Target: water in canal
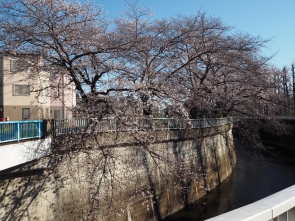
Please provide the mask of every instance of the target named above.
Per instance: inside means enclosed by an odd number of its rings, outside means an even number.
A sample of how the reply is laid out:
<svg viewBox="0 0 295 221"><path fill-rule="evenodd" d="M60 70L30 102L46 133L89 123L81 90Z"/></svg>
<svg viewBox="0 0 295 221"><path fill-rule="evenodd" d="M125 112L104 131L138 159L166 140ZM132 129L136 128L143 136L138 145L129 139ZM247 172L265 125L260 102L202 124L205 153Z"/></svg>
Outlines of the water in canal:
<svg viewBox="0 0 295 221"><path fill-rule="evenodd" d="M280 149L267 148L267 151L263 150L259 148L243 144L239 141L235 141L235 147L237 154L237 164L232 174L220 185L204 197L193 204L176 213L168 217L163 221L199 221L207 219L240 207L251 203L281 190L295 184L295 156L281 152Z"/></svg>

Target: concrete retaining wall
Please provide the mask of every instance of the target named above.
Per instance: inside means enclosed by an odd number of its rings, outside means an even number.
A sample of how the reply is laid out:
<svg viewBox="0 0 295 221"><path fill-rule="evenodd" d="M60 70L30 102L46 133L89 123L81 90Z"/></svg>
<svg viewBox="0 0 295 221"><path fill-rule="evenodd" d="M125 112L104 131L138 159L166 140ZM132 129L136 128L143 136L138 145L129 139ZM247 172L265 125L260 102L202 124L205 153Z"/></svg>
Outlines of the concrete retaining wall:
<svg viewBox="0 0 295 221"><path fill-rule="evenodd" d="M146 139L153 140L152 144L135 142L130 143L131 138L136 134L128 133L117 134L107 133L100 135L100 150L88 146L87 152L81 149L74 154L68 154L60 158L56 152L54 157L47 161L60 161L57 167L44 171L39 171L1 175L0 190L1 205L0 210L0 220L62 220L66 221L85 220L140 221L159 220L175 212L204 195L209 191L214 188L230 174L235 166L236 160L233 143L231 125L225 125L221 127L190 130L157 131L151 134L146 134ZM70 140L60 140L55 142L66 145L70 144ZM86 142L86 146L91 144ZM61 150L65 151L68 147Z"/></svg>

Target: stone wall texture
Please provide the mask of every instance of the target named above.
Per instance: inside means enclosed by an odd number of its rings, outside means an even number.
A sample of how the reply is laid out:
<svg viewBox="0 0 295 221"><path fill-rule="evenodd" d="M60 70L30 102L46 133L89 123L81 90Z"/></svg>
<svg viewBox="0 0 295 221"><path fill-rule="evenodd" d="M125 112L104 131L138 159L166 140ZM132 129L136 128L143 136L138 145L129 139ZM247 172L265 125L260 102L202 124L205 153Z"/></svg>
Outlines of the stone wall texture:
<svg viewBox="0 0 295 221"><path fill-rule="evenodd" d="M99 152L94 149L91 154L81 151L75 155L70 155L61 159L62 163L50 172L35 165L22 169L17 169L7 174L0 175L0 220L23 220L28 221L34 220L47 221L52 220L71 221L90 220L113 221L153 221L162 219L193 202L221 183L233 171L236 161L232 133L232 124L211 128L184 130L156 131L153 138L154 142L147 148L142 144L128 142L133 135L122 132L116 136L110 132L100 136L102 145L105 149ZM112 156L105 161L106 155ZM113 141L112 147L106 148ZM162 158L165 154L166 158ZM106 166L103 162L107 162Z"/></svg>

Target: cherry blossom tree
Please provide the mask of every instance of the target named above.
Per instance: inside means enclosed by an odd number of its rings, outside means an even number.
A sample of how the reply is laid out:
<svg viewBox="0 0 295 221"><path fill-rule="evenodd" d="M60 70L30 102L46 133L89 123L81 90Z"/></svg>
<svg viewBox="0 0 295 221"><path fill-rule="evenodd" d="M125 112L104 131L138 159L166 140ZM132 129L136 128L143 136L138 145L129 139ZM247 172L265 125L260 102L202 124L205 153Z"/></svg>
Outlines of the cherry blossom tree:
<svg viewBox="0 0 295 221"><path fill-rule="evenodd" d="M82 210L86 216L96 216L103 201L109 200L109 204L115 213L119 213L121 204L109 198L108 192L116 192L118 188L129 184L128 176L134 175L132 171L127 174L115 174L114 171L122 165L132 165L137 156L126 159L124 152L114 148L120 140L125 140L119 133L129 127L137 132L125 130L125 136L134 143L139 155L143 157L146 170L157 169L160 175L171 174L186 182L196 179L199 174L198 169L190 170L189 166L182 162L180 155L172 155L164 148L152 149L149 145L155 143L156 132L151 126L149 121L141 120L160 116L165 109L169 109L170 115L179 119L203 117L238 116L264 116L275 114L281 105L281 96L276 92L274 72L268 65L268 59L260 55L260 51L267 41L242 33L234 33L233 29L223 24L220 19L210 17L201 11L192 17L180 16L168 19L154 19L149 10L130 3L128 12L114 20L107 19L102 6L92 4L61 0L0 0L0 48L3 55L12 56L34 61L39 57L39 62L29 62L31 76L36 75L41 71L67 77L68 82L52 81L42 89L62 90L74 83L78 95L81 100L80 105L75 108L76 113L89 119L86 129L82 132L54 140L51 162L63 170L63 174L70 174L77 185L87 187L86 206L76 208ZM101 119L112 116L116 121L116 134L109 137L96 131L101 127ZM154 194L152 184L149 189L139 191L144 194ZM169 184L169 176L165 182Z"/></svg>

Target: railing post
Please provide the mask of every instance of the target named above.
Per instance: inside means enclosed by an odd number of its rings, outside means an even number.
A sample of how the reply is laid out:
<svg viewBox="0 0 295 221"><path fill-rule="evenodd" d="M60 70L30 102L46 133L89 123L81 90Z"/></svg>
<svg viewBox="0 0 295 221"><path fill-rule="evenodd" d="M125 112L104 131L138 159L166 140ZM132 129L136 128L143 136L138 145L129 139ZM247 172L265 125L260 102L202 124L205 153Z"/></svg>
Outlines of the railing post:
<svg viewBox="0 0 295 221"><path fill-rule="evenodd" d="M20 124L21 123L17 122L17 139L18 143L20 139Z"/></svg>
<svg viewBox="0 0 295 221"><path fill-rule="evenodd" d="M40 139L41 131L41 121L39 121L38 124L38 134L37 134Z"/></svg>

